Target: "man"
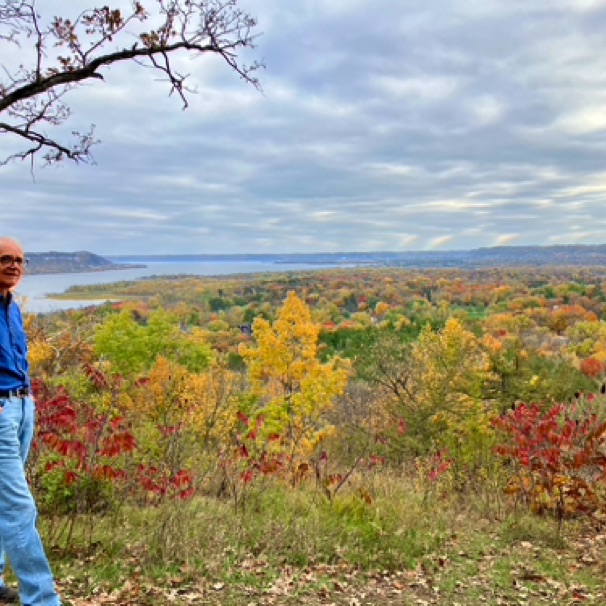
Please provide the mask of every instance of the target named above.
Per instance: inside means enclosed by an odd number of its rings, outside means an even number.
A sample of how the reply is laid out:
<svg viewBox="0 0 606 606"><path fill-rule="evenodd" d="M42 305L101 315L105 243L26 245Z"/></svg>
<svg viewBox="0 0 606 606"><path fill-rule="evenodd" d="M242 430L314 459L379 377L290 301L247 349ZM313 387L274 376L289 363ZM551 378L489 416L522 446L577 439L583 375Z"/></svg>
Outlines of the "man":
<svg viewBox="0 0 606 606"><path fill-rule="evenodd" d="M60 599L55 590L53 578L36 525L37 510L26 479L24 468L34 433L34 402L31 396L26 338L23 327L21 313L11 294L22 278L26 262L21 246L13 239L0 237L0 603L13 603L20 599L23 606L61 606ZM6 553L19 584L19 592L7 587L3 582L4 558L2 551Z"/></svg>

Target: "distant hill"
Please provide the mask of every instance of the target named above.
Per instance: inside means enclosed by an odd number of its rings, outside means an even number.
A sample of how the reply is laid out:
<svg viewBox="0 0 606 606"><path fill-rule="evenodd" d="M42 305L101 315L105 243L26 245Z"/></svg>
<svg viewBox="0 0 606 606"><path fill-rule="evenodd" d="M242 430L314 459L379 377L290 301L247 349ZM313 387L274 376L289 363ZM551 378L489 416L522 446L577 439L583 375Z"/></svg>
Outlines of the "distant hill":
<svg viewBox="0 0 606 606"><path fill-rule="evenodd" d="M27 274L76 273L102 271L132 267L137 265L115 262L103 257L86 251L66 252L51 251L45 252L27 253L29 261L27 268Z"/></svg>
<svg viewBox="0 0 606 606"><path fill-rule="evenodd" d="M395 252L389 251L361 252L275 254L234 254L212 255L201 254L183 255L147 255L111 256L107 258L118 262L142 263L158 261L187 262L216 261L263 261L276 263L335 264L367 264L375 266L397 266L422 269L427 268L475 268L533 266L587 266L606 265L606 245L516 246L489 247L471 250L431 251L411 251Z"/></svg>

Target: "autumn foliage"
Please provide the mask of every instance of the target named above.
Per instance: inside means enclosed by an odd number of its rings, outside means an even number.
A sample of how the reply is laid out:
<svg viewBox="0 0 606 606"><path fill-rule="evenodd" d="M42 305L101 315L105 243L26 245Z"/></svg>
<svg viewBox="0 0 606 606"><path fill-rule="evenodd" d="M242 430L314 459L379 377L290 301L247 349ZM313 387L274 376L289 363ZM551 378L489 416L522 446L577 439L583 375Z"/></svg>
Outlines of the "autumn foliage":
<svg viewBox="0 0 606 606"><path fill-rule="evenodd" d="M606 506L602 485L606 474L606 421L604 415L593 411L579 414L578 404L567 405L559 404L545 410L536 405L522 405L510 413L493 421L494 425L503 435L504 441L495 448L499 455L515 463L515 472L510 481L509 490L528 504L535 511L552 510L560 520L570 514L602 512Z"/></svg>
<svg viewBox="0 0 606 606"><path fill-rule="evenodd" d="M240 509L273 482L316 491L334 505L346 492L370 507L373 501L372 485L384 470L413 472L431 491L476 492L489 502L503 498L538 514L552 513L560 521L572 516L592 516L603 510L605 494L603 384L606 355L606 293L590 273L571 274L558 270L528 274L521 270L466 273L364 268L246 278L184 278L115 286L116 293L130 302L42 316L26 316L38 402L39 430L30 475L44 509L71 514L112 511L125 503L147 506L199 497L229 499Z"/></svg>
<svg viewBox="0 0 606 606"><path fill-rule="evenodd" d="M309 308L292 291L288 296L273 325L263 318L257 319L253 325L256 342L256 346L242 346L240 351L248 365L248 373L255 402L252 411L254 415L263 415L264 427L260 429L260 438L267 439L274 435L283 435L280 445L289 459L292 470L302 458L311 454L333 429L327 419L327 414L334 405L335 398L343 393L347 378L347 367L336 358L324 364L319 361L317 347L320 328L312 320Z"/></svg>
<svg viewBox="0 0 606 606"><path fill-rule="evenodd" d="M61 505L68 511L86 512L111 507L111 498L116 488L125 484L128 479L126 459L137 447L136 440L125 418L115 413L97 411L90 403L74 401L62 387L54 391L40 381L34 385L37 404L38 438L34 445L34 456L38 461L39 483L50 490L53 486L63 502L57 503L56 497L52 502L54 507ZM62 490L57 491L57 486L63 486Z"/></svg>

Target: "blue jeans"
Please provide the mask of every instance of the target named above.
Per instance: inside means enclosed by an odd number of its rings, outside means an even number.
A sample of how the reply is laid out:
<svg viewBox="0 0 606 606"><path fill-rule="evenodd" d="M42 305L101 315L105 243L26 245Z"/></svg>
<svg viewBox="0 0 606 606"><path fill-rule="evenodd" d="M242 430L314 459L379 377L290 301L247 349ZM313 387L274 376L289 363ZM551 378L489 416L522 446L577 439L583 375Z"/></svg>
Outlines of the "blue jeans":
<svg viewBox="0 0 606 606"><path fill-rule="evenodd" d="M21 398L0 399L0 576L4 570L4 553L5 551L19 584L20 598L23 606L61 606L60 600L55 590L53 576L36 526L37 510L25 476L24 466L28 456L34 432L35 405L31 397Z"/></svg>

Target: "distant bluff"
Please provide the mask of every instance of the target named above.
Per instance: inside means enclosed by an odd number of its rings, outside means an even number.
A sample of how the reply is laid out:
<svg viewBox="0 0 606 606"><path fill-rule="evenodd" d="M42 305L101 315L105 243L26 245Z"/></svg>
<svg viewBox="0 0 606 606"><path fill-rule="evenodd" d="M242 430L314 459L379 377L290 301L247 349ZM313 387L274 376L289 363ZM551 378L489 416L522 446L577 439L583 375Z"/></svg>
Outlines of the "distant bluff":
<svg viewBox="0 0 606 606"><path fill-rule="evenodd" d="M134 266L131 264L125 264L115 263L99 255L86 251L64 252L51 251L45 252L26 253L29 260L27 271L28 274L78 273L80 272L103 271L114 269L120 269Z"/></svg>

